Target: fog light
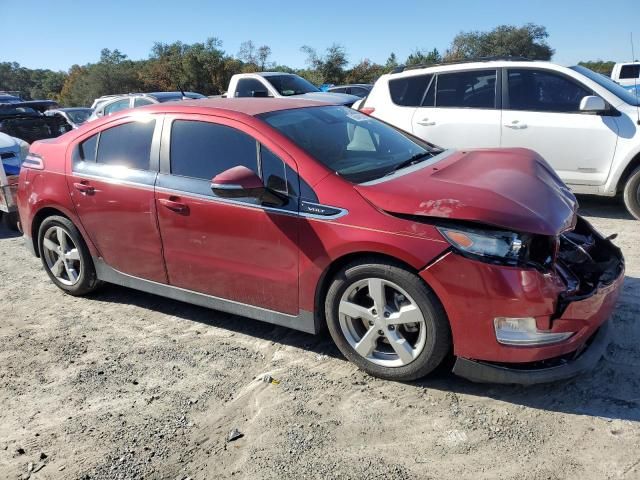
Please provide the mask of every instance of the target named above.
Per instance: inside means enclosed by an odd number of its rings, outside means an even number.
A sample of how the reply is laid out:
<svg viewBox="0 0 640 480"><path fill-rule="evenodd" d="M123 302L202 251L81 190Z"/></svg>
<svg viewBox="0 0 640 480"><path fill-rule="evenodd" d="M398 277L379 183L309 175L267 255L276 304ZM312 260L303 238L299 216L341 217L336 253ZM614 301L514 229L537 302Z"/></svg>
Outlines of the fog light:
<svg viewBox="0 0 640 480"><path fill-rule="evenodd" d="M538 346L551 344L561 342L572 336L574 332L553 332L541 331L537 329L535 318L530 317L520 318L496 317L494 320L496 338L498 342L505 345L520 346Z"/></svg>

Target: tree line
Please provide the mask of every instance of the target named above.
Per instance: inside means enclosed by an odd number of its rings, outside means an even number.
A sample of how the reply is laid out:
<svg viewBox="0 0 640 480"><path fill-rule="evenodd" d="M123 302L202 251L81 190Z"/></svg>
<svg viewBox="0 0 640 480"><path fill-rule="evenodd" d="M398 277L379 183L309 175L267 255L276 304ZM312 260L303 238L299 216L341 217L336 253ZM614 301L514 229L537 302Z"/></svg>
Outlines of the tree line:
<svg viewBox="0 0 640 480"><path fill-rule="evenodd" d="M273 61L271 48L267 45L257 45L251 40L243 42L235 56L225 52L220 39L214 37L200 43L186 44L179 41L172 43L155 42L147 60L133 60L118 50L102 49L99 62L72 66L67 72L42 69L29 69L14 62L0 62L0 90L17 91L26 99L51 98L66 106L88 105L100 95L146 91L194 91L208 95L224 93L233 74L269 70L296 73L317 85L328 83L372 83L382 74L390 71L400 65L432 64L478 57L497 56L519 56L540 60L550 60L554 52L547 42L548 33L543 25L528 24L521 26L501 25L489 31L462 32L455 36L449 48L442 54L436 49L417 48L402 62L393 51L383 65L365 58L349 68L349 57L344 45L334 44L320 52L307 44L300 48L306 57L305 68L293 68Z"/></svg>

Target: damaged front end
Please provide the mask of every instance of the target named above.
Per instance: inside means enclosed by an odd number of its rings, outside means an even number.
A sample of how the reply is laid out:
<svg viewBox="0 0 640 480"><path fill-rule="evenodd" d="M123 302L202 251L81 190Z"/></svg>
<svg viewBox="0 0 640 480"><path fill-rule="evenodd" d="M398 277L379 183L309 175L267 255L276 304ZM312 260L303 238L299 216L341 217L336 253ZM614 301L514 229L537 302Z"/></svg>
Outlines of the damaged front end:
<svg viewBox="0 0 640 480"><path fill-rule="evenodd" d="M559 295L556 317L560 317L571 303L589 298L600 289L612 284L624 272L624 260L621 250L611 242L616 235L606 238L602 237L584 218L579 216L574 230L561 234L558 240L558 249L555 264L556 271L560 274L567 286L567 290Z"/></svg>
<svg viewBox="0 0 640 480"><path fill-rule="evenodd" d="M452 250L421 272L423 278L440 297L450 320L456 358L454 373L476 382L532 384L566 379L591 369L596 365L608 344L609 319L614 309L624 278L624 260L620 249L597 232L585 219L577 216L574 227L555 236L517 234L489 228L452 225L436 227L452 245Z"/></svg>

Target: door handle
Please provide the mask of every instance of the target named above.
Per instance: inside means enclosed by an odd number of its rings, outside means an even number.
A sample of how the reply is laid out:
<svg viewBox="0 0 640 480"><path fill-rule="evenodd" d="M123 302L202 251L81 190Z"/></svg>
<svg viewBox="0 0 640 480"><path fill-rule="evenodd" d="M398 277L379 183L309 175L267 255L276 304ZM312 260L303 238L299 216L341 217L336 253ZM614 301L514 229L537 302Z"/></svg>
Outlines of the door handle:
<svg viewBox="0 0 640 480"><path fill-rule="evenodd" d="M180 199L177 197L170 197L167 199L163 199L165 198L157 199L159 203L170 210L179 213L188 213L188 206L184 203L177 201Z"/></svg>
<svg viewBox="0 0 640 480"><path fill-rule="evenodd" d="M429 121L428 117L423 119L417 122L419 125L426 126L432 126L436 124L436 122L434 121Z"/></svg>
<svg viewBox="0 0 640 480"><path fill-rule="evenodd" d="M517 120L515 120L510 123L504 124L505 127L513 129L523 129L527 128L527 124L521 123Z"/></svg>
<svg viewBox="0 0 640 480"><path fill-rule="evenodd" d="M89 185L89 181L83 180L81 181L73 184L76 189L83 194L87 195L91 195L95 193L95 189L93 186Z"/></svg>

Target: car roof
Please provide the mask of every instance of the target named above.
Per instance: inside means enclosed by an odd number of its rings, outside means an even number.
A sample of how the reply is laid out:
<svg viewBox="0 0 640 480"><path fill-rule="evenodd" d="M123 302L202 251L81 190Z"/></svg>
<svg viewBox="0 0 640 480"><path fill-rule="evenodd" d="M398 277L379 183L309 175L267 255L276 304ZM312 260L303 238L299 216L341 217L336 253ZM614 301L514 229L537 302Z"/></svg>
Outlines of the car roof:
<svg viewBox="0 0 640 480"><path fill-rule="evenodd" d="M249 74L252 75L256 75L266 77L271 76L284 75L297 76L296 74L284 72L253 72Z"/></svg>
<svg viewBox="0 0 640 480"><path fill-rule="evenodd" d="M282 98L256 98L243 97L239 98L221 98L190 100L145 106L137 110L158 111L187 111L200 110L204 111L213 109L218 110L224 110L252 116L259 115L265 113L283 110L319 106L324 106L331 105L333 103L308 100L304 99Z"/></svg>
<svg viewBox="0 0 640 480"><path fill-rule="evenodd" d="M59 111L66 112L70 111L89 110L93 110L89 107L65 107L61 108L58 108L50 110L51 111Z"/></svg>
<svg viewBox="0 0 640 480"><path fill-rule="evenodd" d="M421 66L409 67L400 71L393 71L388 74L389 78L400 78L406 76L420 75L425 72L438 71L452 71L471 70L486 69L508 67L517 68L541 66L549 67L560 70L566 68L558 64L549 61L535 60L488 60L485 61L455 62Z"/></svg>

